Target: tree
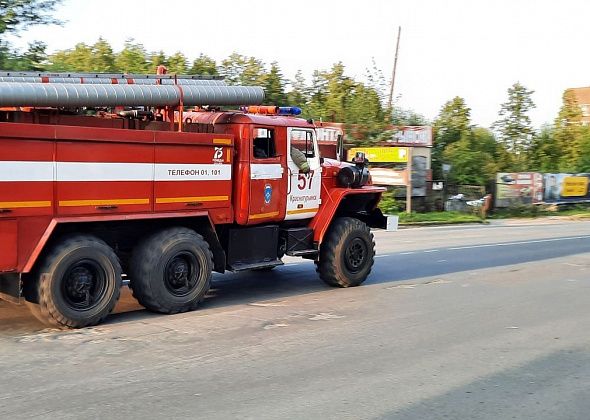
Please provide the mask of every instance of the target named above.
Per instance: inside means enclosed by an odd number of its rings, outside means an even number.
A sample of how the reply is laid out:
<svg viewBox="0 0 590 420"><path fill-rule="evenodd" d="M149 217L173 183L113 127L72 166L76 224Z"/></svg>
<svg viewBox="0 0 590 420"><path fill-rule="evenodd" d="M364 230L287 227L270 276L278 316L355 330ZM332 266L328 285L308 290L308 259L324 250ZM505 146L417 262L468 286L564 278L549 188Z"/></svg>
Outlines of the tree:
<svg viewBox="0 0 590 420"><path fill-rule="evenodd" d="M109 43L101 37L100 37L91 48L91 59L90 68L85 70L87 71L109 73L116 72L115 63L115 56Z"/></svg>
<svg viewBox="0 0 590 420"><path fill-rule="evenodd" d="M151 71L154 71L159 65L163 65L167 67L168 67L168 60L165 54L161 49L160 51L156 52L152 52L149 56L148 60L149 62L149 67L154 70Z"/></svg>
<svg viewBox="0 0 590 420"><path fill-rule="evenodd" d="M203 54L201 54L193 61L192 66L189 71L190 74L216 76L219 74L215 60Z"/></svg>
<svg viewBox="0 0 590 420"><path fill-rule="evenodd" d="M485 129L481 128L463 131L460 140L452 143L444 150L443 155L444 160L451 165L451 171L449 174L449 181L461 184L478 185L485 186L489 181L494 179L496 174L500 169L493 152L495 151L495 140L492 133Z"/></svg>
<svg viewBox="0 0 590 420"><path fill-rule="evenodd" d="M357 82L352 89L344 105L344 117L342 121L346 122L347 126L353 125L354 129L350 129L353 139L357 139L357 143L369 143L381 140L381 135L387 130L387 126L389 122L379 94L374 88L366 86L363 83Z"/></svg>
<svg viewBox="0 0 590 420"><path fill-rule="evenodd" d="M568 89L563 93L563 103L554 124L554 135L556 143L562 154L559 158L559 170L565 172L572 172L576 171L581 155L582 131L582 112L580 107L572 90Z"/></svg>
<svg viewBox="0 0 590 420"><path fill-rule="evenodd" d="M186 74L188 67L188 61L186 57L180 52L176 52L176 53L169 57L167 61L168 61L168 72L175 74Z"/></svg>
<svg viewBox="0 0 590 420"><path fill-rule="evenodd" d="M584 127L582 136L580 144L580 149L581 153L580 158L578 164L578 172L590 173L590 130L588 127Z"/></svg>
<svg viewBox="0 0 590 420"><path fill-rule="evenodd" d="M24 28L33 25L59 24L61 22L50 15L55 11L55 9L61 2L61 0L0 0L0 35L7 33L15 34Z"/></svg>
<svg viewBox="0 0 590 420"><path fill-rule="evenodd" d="M220 69L220 73L228 84L237 84L239 81L240 75L243 70L245 63L245 57L241 55L236 53L232 53L228 58L224 59L221 63Z"/></svg>
<svg viewBox="0 0 590 420"><path fill-rule="evenodd" d="M533 171L546 172L559 172L559 162L561 154L561 150L556 141L554 133L553 127L549 126L545 126L541 128L540 132L535 134L528 156L529 165L528 168Z"/></svg>
<svg viewBox="0 0 590 420"><path fill-rule="evenodd" d="M49 59L50 64L48 68L52 71L61 71L84 72L88 71L92 68L93 56L93 52L91 47L84 43L77 43L73 49L59 51L50 56Z"/></svg>
<svg viewBox="0 0 590 420"><path fill-rule="evenodd" d="M46 56L44 43L37 41L30 44L28 49L22 56L18 52L12 50L10 43L3 39L3 35L10 34L14 35L32 25L60 24L60 22L51 16L57 6L62 0L0 0L0 67L5 69L26 70L42 70L45 65Z"/></svg>
<svg viewBox="0 0 590 420"><path fill-rule="evenodd" d="M16 70L27 71L43 71L46 67L47 63L46 44L40 41L34 41L29 44L28 49L21 55L15 55L8 67Z"/></svg>
<svg viewBox="0 0 590 420"><path fill-rule="evenodd" d="M517 82L508 89L508 100L502 104L499 114L500 119L493 124L493 128L498 132L498 141L506 147L508 151L513 154L515 162L515 170L526 170L526 165L527 153L531 147L534 133L528 112L535 107L531 97L534 91L527 90L521 83Z"/></svg>
<svg viewBox="0 0 590 420"><path fill-rule="evenodd" d="M135 43L133 39L130 39L125 42L123 50L116 55L115 64L119 71L132 74L135 73L143 73L152 72L156 69L150 69L146 51L142 44Z"/></svg>
<svg viewBox="0 0 590 420"><path fill-rule="evenodd" d="M291 89L287 95L289 104L294 106L303 107L305 106L309 99L308 90L305 79L301 70L298 70L295 75L294 79L290 83Z"/></svg>
<svg viewBox="0 0 590 420"><path fill-rule="evenodd" d="M264 79L264 83L262 85L265 89L265 104L278 105L278 106L287 105L287 97L285 93L285 82L277 62L273 62L271 65L270 70Z"/></svg>
<svg viewBox="0 0 590 420"><path fill-rule="evenodd" d="M470 115L471 109L467 107L464 99L457 96L443 105L433 125L433 132L434 142L432 152L432 166L434 179L441 179L443 175L442 173L443 153L448 146L459 141L462 137L471 127Z"/></svg>
<svg viewBox="0 0 590 420"><path fill-rule="evenodd" d="M392 124L398 126L415 126L428 125L427 119L422 115L410 109L406 109L394 107L391 114L392 115L391 120Z"/></svg>

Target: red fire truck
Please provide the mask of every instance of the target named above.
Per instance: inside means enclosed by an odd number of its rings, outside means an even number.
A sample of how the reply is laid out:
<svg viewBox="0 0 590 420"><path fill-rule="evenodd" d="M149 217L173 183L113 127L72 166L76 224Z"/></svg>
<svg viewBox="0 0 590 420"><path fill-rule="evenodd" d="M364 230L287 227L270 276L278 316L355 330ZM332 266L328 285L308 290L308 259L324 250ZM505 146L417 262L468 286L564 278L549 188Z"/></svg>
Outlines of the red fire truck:
<svg viewBox="0 0 590 420"><path fill-rule="evenodd" d="M314 260L321 279L331 286L345 287L361 285L372 269L375 243L369 227L385 227L385 219L376 206L384 189L372 186L362 155L353 164L320 157L314 123L292 116L293 108L247 108L264 100L262 88L228 86L221 80L202 79L196 76L0 73L0 297L17 303L24 298L36 316L52 326L76 328L99 324L115 307L125 275L136 299L149 310L167 314L194 310L209 289L213 271L269 270L282 264L283 255L298 256ZM293 158L293 147L304 153L307 163L304 172ZM245 105L240 111L221 111L216 106Z"/></svg>

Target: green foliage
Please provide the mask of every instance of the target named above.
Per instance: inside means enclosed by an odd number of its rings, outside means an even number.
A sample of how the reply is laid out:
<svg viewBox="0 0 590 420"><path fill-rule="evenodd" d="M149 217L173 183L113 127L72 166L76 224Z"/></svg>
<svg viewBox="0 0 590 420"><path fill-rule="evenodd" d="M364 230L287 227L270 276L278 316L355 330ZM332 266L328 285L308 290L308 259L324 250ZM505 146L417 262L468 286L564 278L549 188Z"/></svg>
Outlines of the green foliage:
<svg viewBox="0 0 590 420"><path fill-rule="evenodd" d="M300 70L298 70L295 75L295 79L290 82L291 90L287 93L288 103L298 106L302 105L307 103L309 99L309 94L305 78Z"/></svg>
<svg viewBox="0 0 590 420"><path fill-rule="evenodd" d="M438 116L433 125L433 131L434 143L432 153L432 161L433 177L440 180L443 176L442 171L442 164L447 162L443 162L443 153L447 147L459 141L465 132L469 130L471 126L470 115L471 109L467 107L464 99L460 97L456 97L444 104Z"/></svg>
<svg viewBox="0 0 590 420"><path fill-rule="evenodd" d="M22 30L34 25L60 24L60 21L51 16L57 6L61 3L61 0L0 0L0 68L24 71L32 70L35 71L43 70L46 65L46 45L40 41L35 41L29 44L28 49L22 54L17 51L13 51L11 45L2 37L7 34L17 34Z"/></svg>
<svg viewBox="0 0 590 420"><path fill-rule="evenodd" d="M153 72L156 70L151 68L150 64L148 60L146 51L143 45L139 43L135 43L131 38L125 42L123 50L116 55L115 61L115 65L118 71L131 74Z"/></svg>
<svg viewBox="0 0 590 420"><path fill-rule="evenodd" d="M429 125L428 120L421 114L417 113L413 110L404 109L395 107L392 112L392 117L391 121L393 125L400 126L418 126Z"/></svg>
<svg viewBox="0 0 590 420"><path fill-rule="evenodd" d="M580 143L580 150L581 154L578 163L578 172L590 173L590 129L587 127L585 127Z"/></svg>
<svg viewBox="0 0 590 420"><path fill-rule="evenodd" d="M169 73L176 74L187 74L188 66L188 60L181 52L177 52L171 56L167 60L167 68Z"/></svg>
<svg viewBox="0 0 590 420"><path fill-rule="evenodd" d="M514 170L521 171L525 169L527 165L527 153L531 147L534 132L528 112L536 106L530 97L535 91L528 90L521 84L517 82L508 89L508 98L507 102L503 103L499 113L500 119L494 123L493 127L498 133L498 141L511 153L514 158Z"/></svg>
<svg viewBox="0 0 590 420"><path fill-rule="evenodd" d="M24 28L28 28L32 25L58 24L61 22L50 15L55 11L56 6L60 4L62 0L0 0L0 35L7 33L16 33Z"/></svg>
<svg viewBox="0 0 590 420"><path fill-rule="evenodd" d="M401 209L403 207L403 203L399 203L396 199L393 191L388 191L383 193L382 197L379 203L379 207L384 214L397 214Z"/></svg>
<svg viewBox="0 0 590 420"><path fill-rule="evenodd" d="M582 123L582 112L572 90L566 90L563 95L563 104L555 121L554 136L556 144L560 151L559 164L559 170L565 172L573 172L577 169L581 155L583 131Z"/></svg>
<svg viewBox="0 0 590 420"><path fill-rule="evenodd" d="M559 160L561 155L561 151L555 139L553 128L549 126L544 126L540 132L535 134L528 156L529 165L528 168L533 171L546 172L550 173L559 171Z"/></svg>
<svg viewBox="0 0 590 420"><path fill-rule="evenodd" d="M43 71L47 64L46 44L40 41L35 41L30 43L28 48L22 55L15 53L10 57L8 57L5 67L0 68L9 68L21 71Z"/></svg>
<svg viewBox="0 0 590 420"><path fill-rule="evenodd" d="M277 105L279 106L286 105L287 97L285 90L285 81L277 62L273 62L270 67L270 71L264 76L262 85L265 89L265 104Z"/></svg>
<svg viewBox="0 0 590 420"><path fill-rule="evenodd" d="M113 52L112 48L108 42L101 37L95 43L91 48L91 56L90 67L92 72L99 72L108 73L115 72L115 56Z"/></svg>
<svg viewBox="0 0 590 420"><path fill-rule="evenodd" d="M216 62L211 58L201 53L193 62L191 67L189 70L189 74L196 74L201 75L216 76L219 74Z"/></svg>
<svg viewBox="0 0 590 420"><path fill-rule="evenodd" d="M495 173L499 171L499 167L496 161L496 155L497 151L493 136L488 130L481 128L464 131L460 140L452 143L443 151L443 160L451 165L451 170L449 174L449 181L459 184L478 185L486 185L486 183L495 177Z"/></svg>
<svg viewBox="0 0 590 420"><path fill-rule="evenodd" d="M405 213L400 213L399 216L400 217L399 222L402 225L440 224L474 223L482 223L483 221L478 215L453 211L447 211L443 212L417 213L413 212L409 214Z"/></svg>

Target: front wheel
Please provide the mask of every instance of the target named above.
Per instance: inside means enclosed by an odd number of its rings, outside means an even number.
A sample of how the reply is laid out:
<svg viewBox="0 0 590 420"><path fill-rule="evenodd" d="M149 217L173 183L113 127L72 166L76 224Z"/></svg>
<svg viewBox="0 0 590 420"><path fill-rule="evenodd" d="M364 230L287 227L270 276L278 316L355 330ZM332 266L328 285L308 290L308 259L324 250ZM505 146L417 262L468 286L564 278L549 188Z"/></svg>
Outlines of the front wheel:
<svg viewBox="0 0 590 420"><path fill-rule="evenodd" d="M328 231L324 240L320 247L320 257L316 267L321 279L330 286L341 287L353 287L362 284L370 273L374 262L375 246L373 235L367 225L358 219L347 217L342 217L334 220Z"/></svg>

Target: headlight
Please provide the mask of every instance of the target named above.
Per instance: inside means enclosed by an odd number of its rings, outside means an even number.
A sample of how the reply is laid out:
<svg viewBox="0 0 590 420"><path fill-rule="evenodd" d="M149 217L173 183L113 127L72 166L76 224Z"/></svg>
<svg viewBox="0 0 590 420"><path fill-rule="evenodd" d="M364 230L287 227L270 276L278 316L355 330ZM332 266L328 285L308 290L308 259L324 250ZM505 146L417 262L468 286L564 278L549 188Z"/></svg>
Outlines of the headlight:
<svg viewBox="0 0 590 420"><path fill-rule="evenodd" d="M364 166L348 166L341 169L338 173L338 181L340 185L346 188L357 188L367 184L369 179L369 173L368 169Z"/></svg>

